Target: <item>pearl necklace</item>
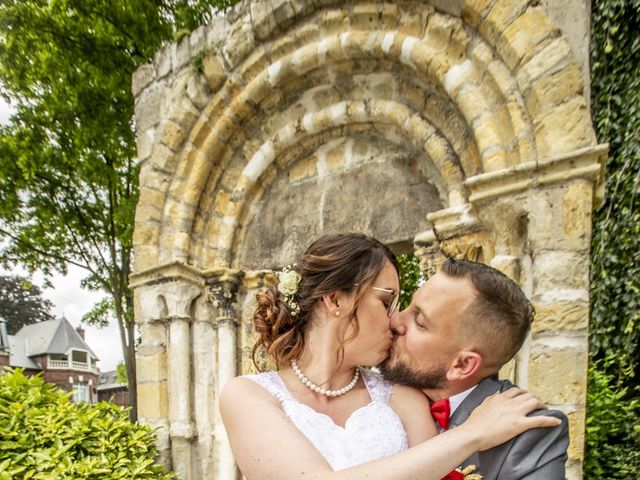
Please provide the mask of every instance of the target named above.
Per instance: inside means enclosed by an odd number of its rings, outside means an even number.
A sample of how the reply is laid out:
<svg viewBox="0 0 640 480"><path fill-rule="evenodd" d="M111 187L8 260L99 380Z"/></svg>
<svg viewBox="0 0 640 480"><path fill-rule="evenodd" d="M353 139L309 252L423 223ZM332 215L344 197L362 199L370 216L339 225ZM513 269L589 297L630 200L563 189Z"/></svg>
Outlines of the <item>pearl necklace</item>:
<svg viewBox="0 0 640 480"><path fill-rule="evenodd" d="M294 372L305 386L306 386L315 392L325 396L334 397L340 396L345 394L354 388L358 381L360 374L358 367L355 369L353 378L348 385L340 389L334 390L325 389L318 386L307 378L305 374L300 369L295 358L291 362L291 366Z"/></svg>

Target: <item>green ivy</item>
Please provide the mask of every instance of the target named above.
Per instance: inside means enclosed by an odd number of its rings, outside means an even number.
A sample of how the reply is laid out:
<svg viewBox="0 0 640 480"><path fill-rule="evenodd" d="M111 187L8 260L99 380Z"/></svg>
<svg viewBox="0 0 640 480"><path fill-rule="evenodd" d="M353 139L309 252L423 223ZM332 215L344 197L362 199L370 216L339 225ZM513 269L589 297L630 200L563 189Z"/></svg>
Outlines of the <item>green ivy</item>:
<svg viewBox="0 0 640 480"><path fill-rule="evenodd" d="M125 479L148 480L152 479L169 480L176 478L172 473L164 473L162 466L155 463L156 451L154 433L150 427L132 422L127 411L109 403L88 404L71 402L67 393L60 390L54 385L46 383L39 377L28 378L19 370L10 370L0 377L0 480L24 479L43 480L106 480Z"/></svg>
<svg viewBox="0 0 640 480"><path fill-rule="evenodd" d="M424 276L420 269L419 259L413 253L409 253L405 254L401 254L397 256L401 268L400 277L400 309L404 309L408 307L411 301L411 298L416 289L425 281Z"/></svg>
<svg viewBox="0 0 640 480"><path fill-rule="evenodd" d="M592 242L591 289L590 354L591 362L588 383L585 479L628 478L640 470L640 439L637 429L638 408L640 353L640 214L638 208L640 179L640 0L593 0L592 5L592 42L591 46L592 106L593 121L600 140L610 143L606 180L606 204L595 216Z"/></svg>

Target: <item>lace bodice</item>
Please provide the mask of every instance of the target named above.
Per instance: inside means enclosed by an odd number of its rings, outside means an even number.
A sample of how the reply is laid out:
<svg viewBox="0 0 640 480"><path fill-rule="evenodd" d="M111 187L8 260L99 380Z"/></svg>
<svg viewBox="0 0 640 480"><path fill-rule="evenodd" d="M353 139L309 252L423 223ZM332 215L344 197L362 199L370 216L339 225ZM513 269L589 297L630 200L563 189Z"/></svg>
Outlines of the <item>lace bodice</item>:
<svg viewBox="0 0 640 480"><path fill-rule="evenodd" d="M262 386L279 400L285 413L325 458L334 470L338 470L364 463L405 450L408 446L406 433L399 417L388 404L392 385L384 380L379 374L362 368L362 376L372 401L367 405L355 410L347 420L344 428L335 424L331 418L294 399L278 373L274 371L245 376Z"/></svg>

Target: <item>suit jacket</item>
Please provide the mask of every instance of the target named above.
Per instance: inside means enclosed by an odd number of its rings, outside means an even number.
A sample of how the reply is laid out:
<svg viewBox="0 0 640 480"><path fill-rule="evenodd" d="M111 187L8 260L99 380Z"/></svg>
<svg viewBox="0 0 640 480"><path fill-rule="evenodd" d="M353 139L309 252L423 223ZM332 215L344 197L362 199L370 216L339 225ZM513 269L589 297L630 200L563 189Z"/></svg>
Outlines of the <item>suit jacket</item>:
<svg viewBox="0 0 640 480"><path fill-rule="evenodd" d="M556 427L531 429L497 447L475 454L466 460L463 465L476 465L478 473L482 475L484 480L565 480L565 465L569 440L567 418L562 412L544 409L533 412L529 415L550 415L561 419L562 424ZM510 382L488 377L481 382L458 407L450 418L449 429L462 424L476 407L488 396L496 392L507 390L513 386Z"/></svg>

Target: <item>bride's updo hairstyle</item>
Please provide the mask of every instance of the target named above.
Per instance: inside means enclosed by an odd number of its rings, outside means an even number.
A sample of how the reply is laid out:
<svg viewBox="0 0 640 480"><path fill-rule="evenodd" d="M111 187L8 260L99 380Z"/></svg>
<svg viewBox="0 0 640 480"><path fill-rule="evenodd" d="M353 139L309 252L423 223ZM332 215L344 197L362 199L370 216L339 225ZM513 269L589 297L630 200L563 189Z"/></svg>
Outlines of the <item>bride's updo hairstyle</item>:
<svg viewBox="0 0 640 480"><path fill-rule="evenodd" d="M304 335L315 305L326 294L338 291L355 292L355 301L352 309L348 316L348 321L354 325L353 335L341 340L343 346L357 336L359 328L355 313L360 299L375 280L387 261L391 262L399 273L399 265L397 259L390 249L374 238L361 234L335 234L321 237L311 245L293 268L301 277L297 293L292 297L299 307L299 312L294 315L286 301L286 297L273 286L257 294L257 305L253 317L255 329L259 336L252 350L254 364L258 367L257 356L258 351L263 349L276 360L278 365L286 365L293 359L298 359L304 348ZM339 354L339 358L343 355L342 347Z"/></svg>

